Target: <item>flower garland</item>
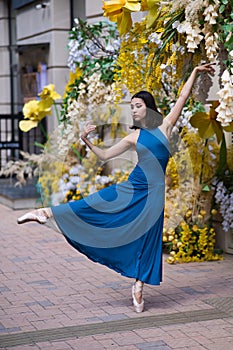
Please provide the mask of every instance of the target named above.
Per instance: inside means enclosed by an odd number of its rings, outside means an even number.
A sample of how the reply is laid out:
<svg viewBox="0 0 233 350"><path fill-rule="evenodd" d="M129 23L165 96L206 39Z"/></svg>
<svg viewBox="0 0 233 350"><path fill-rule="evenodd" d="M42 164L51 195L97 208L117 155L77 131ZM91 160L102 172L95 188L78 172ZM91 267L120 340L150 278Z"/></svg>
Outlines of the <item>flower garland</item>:
<svg viewBox="0 0 233 350"><path fill-rule="evenodd" d="M167 169L167 183L165 213L165 219L163 235L163 242L170 254L166 262L171 264L177 262L192 262L208 260L217 260L221 258L214 250L215 234L214 230L209 223L210 218L218 212L212 209L212 203L213 191L211 191L211 181L215 174L218 164L218 159L219 149L214 141L205 142L196 132L184 128L181 135L182 139L176 152L169 161Z"/></svg>
<svg viewBox="0 0 233 350"><path fill-rule="evenodd" d="M68 167L68 170L60 172L60 177L54 178L53 186L47 186L54 190L50 192L46 189L46 194L52 205L73 200L77 200L108 184L107 178L112 183L118 179L104 175L104 170L100 165L97 158L86 146L80 139L80 133L84 124L89 118L98 125L97 133L91 135L91 141L95 144L102 145L102 139L105 133L105 129L111 128L110 135L113 139L116 138L119 131L118 125L120 116L120 112L114 104L115 99L113 79L114 73L114 63L119 45L118 35L114 24L105 22L101 22L90 25L80 19L75 20L76 25L70 32L68 48L69 48L68 66L71 68L70 80L67 84L62 107L60 122L57 129L50 138L50 143L47 144L49 154L54 148L58 159ZM43 181L43 177L46 172L47 163L42 172L41 188L46 188L46 181L48 180ZM96 187L93 183L96 179L100 185Z"/></svg>
<svg viewBox="0 0 233 350"><path fill-rule="evenodd" d="M131 77L135 76L139 85L149 86L149 90L157 91L161 88L163 72L160 67L165 67L174 77L175 81L183 81L187 70L195 65L202 60L207 60L210 62L215 62L221 52L223 47L226 54L226 60L220 63L225 65L226 69L221 78L223 88L219 91L220 101L220 105L218 109L220 115L219 119L223 126L232 123L232 102L233 98L232 83L233 65L233 30L232 5L230 0L196 0L192 1L182 0L169 1L165 2L155 1L146 1L142 2L138 1L131 2L126 1L122 2L120 1L104 1L104 15L109 17L110 20L118 20L118 25L124 28L120 33L125 35L121 50L119 57L119 67L118 72L120 77L125 78L125 71L126 63L130 65L130 74L124 82L131 92L136 83L132 86ZM148 13L142 23L136 23L132 28L131 12L148 10ZM147 50L147 59L150 63L150 69L145 72L144 60L141 60L141 50L140 45L134 45L134 41L140 41L143 37L144 45L144 55ZM152 39L156 45L150 49L148 42ZM130 60L129 47L132 54ZM128 24L121 25L128 20ZM136 29L141 26L141 31ZM159 15L155 14L155 8ZM140 68L143 73L140 76ZM143 28L143 23L147 28ZM128 15L124 16L127 11ZM153 80L152 84L148 83ZM146 79L142 79L143 75Z"/></svg>

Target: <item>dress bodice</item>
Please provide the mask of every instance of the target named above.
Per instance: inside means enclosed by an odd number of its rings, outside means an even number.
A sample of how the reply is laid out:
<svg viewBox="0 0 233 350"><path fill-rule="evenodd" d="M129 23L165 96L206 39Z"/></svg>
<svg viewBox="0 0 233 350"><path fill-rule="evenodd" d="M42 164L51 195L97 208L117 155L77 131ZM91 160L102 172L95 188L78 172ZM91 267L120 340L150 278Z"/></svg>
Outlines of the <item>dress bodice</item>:
<svg viewBox="0 0 233 350"><path fill-rule="evenodd" d="M156 128L151 130L145 129L141 129L139 135L136 146L136 150L138 157L138 161L136 166L129 176L129 180L134 183L140 184L144 184L155 185L159 183L164 183L164 175L166 167L169 157L170 153L169 148L169 143L166 137L160 130L161 129Z"/></svg>

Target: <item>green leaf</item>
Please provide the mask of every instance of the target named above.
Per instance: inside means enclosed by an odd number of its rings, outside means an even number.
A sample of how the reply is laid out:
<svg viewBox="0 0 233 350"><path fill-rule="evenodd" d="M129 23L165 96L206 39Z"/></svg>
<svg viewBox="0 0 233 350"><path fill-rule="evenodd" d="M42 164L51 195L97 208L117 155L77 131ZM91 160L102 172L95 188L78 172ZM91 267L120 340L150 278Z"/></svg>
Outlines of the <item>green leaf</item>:
<svg viewBox="0 0 233 350"><path fill-rule="evenodd" d="M209 192L210 191L210 187L207 185L203 185L202 190L202 192Z"/></svg>
<svg viewBox="0 0 233 350"><path fill-rule="evenodd" d="M35 147L36 146L43 149L45 148L45 145L42 144L36 141L34 143Z"/></svg>
<svg viewBox="0 0 233 350"><path fill-rule="evenodd" d="M225 5L222 4L219 9L219 13L223 13L225 9Z"/></svg>
<svg viewBox="0 0 233 350"><path fill-rule="evenodd" d="M226 142L224 133L223 132L223 136L220 149L219 158L219 163L217 171L216 170L216 175L218 176L224 173L227 167L227 153Z"/></svg>

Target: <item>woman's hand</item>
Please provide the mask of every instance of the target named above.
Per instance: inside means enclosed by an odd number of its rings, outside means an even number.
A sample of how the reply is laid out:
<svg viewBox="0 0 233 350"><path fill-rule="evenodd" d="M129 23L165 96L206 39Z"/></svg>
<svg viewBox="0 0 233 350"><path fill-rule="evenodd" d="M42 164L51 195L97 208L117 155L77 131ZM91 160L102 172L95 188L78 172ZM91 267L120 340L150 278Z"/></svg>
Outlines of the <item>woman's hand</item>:
<svg viewBox="0 0 233 350"><path fill-rule="evenodd" d="M212 75L213 75L215 71L213 67L213 65L216 63L206 63L208 64L201 65L194 68L194 70L196 70L198 72L208 72Z"/></svg>
<svg viewBox="0 0 233 350"><path fill-rule="evenodd" d="M81 137L82 139L86 139L89 133L93 132L96 128L96 125L91 124L91 121L88 121L85 125L82 131Z"/></svg>

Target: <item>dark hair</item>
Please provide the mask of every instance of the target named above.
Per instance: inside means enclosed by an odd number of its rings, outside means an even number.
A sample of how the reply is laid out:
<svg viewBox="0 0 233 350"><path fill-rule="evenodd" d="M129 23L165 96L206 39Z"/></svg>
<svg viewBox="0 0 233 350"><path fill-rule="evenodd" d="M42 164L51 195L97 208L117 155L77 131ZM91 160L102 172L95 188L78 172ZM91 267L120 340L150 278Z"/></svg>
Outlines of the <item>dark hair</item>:
<svg viewBox="0 0 233 350"><path fill-rule="evenodd" d="M156 128L163 123L163 116L159 112L156 105L154 98L151 93L150 93L146 91L141 91L131 96L131 101L135 98L139 98L143 100L147 108L146 115L146 126L148 129L152 129ZM141 128L140 123L141 122L138 122L134 121L132 127L131 125L130 129L137 129Z"/></svg>

